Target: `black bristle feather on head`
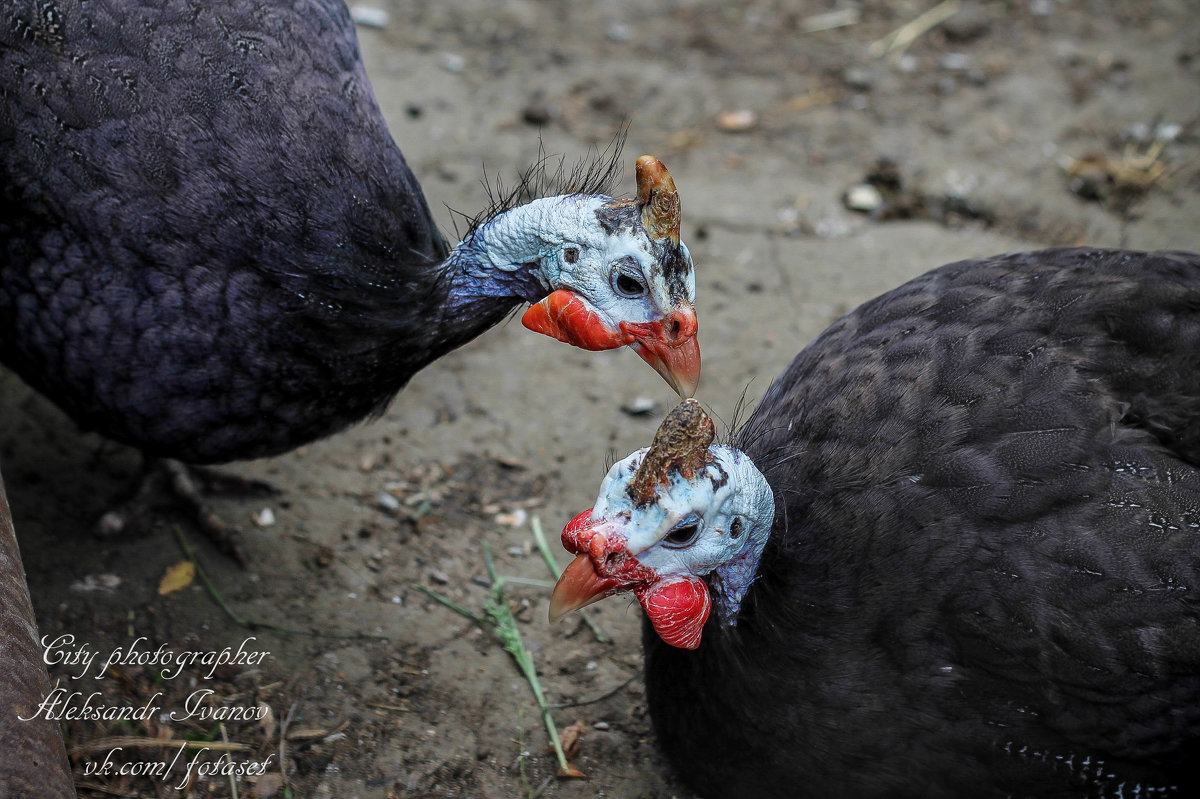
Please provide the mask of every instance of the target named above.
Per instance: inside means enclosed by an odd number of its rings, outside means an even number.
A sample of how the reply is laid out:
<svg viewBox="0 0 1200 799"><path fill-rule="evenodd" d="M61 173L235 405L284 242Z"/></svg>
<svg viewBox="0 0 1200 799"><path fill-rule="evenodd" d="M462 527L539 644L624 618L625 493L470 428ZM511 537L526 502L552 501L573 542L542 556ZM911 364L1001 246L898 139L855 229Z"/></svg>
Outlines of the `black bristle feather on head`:
<svg viewBox="0 0 1200 799"><path fill-rule="evenodd" d="M481 181L488 199L486 207L479 214L469 215L448 207L455 219L455 234L461 239L469 238L483 224L512 209L536 199L562 195L612 195L615 187L623 174L622 156L628 133L628 123L624 123L602 150L596 144L568 170L566 156L551 156L546 152L543 140L539 136L538 155L534 162L517 175L515 185L506 185L500 174L490 178L485 170ZM466 222L465 234L459 232L459 219Z"/></svg>

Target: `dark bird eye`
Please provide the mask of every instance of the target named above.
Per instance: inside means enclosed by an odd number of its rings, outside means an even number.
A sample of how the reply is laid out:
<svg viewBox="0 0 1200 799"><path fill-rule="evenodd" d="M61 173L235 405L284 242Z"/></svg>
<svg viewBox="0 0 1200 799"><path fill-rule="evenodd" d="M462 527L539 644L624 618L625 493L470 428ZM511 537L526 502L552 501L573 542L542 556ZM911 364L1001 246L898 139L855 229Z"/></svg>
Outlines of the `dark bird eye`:
<svg viewBox="0 0 1200 799"><path fill-rule="evenodd" d="M644 279L639 271L628 266L618 266L612 272L612 283L615 291L622 296L633 298L640 297L646 292L646 288Z"/></svg>
<svg viewBox="0 0 1200 799"><path fill-rule="evenodd" d="M575 264L578 261L580 252L578 248L574 247L567 247L564 251L564 258L567 263Z"/></svg>
<svg viewBox="0 0 1200 799"><path fill-rule="evenodd" d="M730 532L732 538L736 538L740 537L743 531L743 523L742 518L738 517L733 520L731 525Z"/></svg>
<svg viewBox="0 0 1200 799"><path fill-rule="evenodd" d="M664 541L670 546L681 547L691 544L696 537L700 526L696 523L691 523L676 528L668 533Z"/></svg>

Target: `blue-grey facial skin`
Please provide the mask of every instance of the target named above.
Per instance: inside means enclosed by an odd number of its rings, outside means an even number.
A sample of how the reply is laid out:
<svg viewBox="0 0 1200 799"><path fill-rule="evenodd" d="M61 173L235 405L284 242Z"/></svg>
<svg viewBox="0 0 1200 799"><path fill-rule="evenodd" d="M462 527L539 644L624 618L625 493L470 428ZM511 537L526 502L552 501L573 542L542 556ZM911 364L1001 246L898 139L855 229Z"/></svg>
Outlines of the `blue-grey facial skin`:
<svg viewBox="0 0 1200 799"><path fill-rule="evenodd" d="M757 572L760 557L770 533L774 517L774 498L767 481L745 454L729 447L711 446L712 461L688 480L673 470L667 483L659 486L655 500L639 507L627 490L647 450L642 449L615 464L605 478L591 516L593 524L615 528L626 540L626 550L642 565L654 571L660 579L684 577L708 578L720 621L727 625L736 625L738 609Z"/></svg>
<svg viewBox="0 0 1200 799"><path fill-rule="evenodd" d="M484 224L460 245L480 253L474 268L484 274L492 269L507 273L526 268L541 290L535 300L556 289L567 288L587 300L607 325L615 327L618 322L646 323L657 319L682 304L695 306L695 268L686 246L681 243L675 257L664 259L664 245L652 239L641 224L608 228L598 220L616 201L603 195L565 195L535 200L511 210Z"/></svg>

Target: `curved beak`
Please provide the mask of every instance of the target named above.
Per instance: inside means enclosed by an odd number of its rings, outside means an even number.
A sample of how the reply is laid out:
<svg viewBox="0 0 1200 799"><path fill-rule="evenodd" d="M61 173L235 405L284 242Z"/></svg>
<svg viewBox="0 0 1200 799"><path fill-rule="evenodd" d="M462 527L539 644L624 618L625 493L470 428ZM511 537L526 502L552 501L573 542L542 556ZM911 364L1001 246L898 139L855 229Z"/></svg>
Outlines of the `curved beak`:
<svg viewBox="0 0 1200 799"><path fill-rule="evenodd" d="M622 581L612 578L601 577L596 571L590 556L586 553L577 555L570 565L565 569L555 586L550 600L549 619L552 623L569 613L587 606L621 590Z"/></svg>
<svg viewBox="0 0 1200 799"><path fill-rule="evenodd" d="M682 305L661 321L646 323L620 322L620 329L634 338L630 346L665 379L678 394L685 399L694 396L698 385L701 367L699 342L696 335L698 326L695 310L691 305Z"/></svg>
<svg viewBox="0 0 1200 799"><path fill-rule="evenodd" d="M587 350L606 350L629 344L683 398L694 396L698 384L701 366L699 345L696 336L698 324L694 307L684 303L662 319L644 323L620 321L615 329L605 322L589 302L570 290L558 289L530 307L522 317L522 324L527 328Z"/></svg>

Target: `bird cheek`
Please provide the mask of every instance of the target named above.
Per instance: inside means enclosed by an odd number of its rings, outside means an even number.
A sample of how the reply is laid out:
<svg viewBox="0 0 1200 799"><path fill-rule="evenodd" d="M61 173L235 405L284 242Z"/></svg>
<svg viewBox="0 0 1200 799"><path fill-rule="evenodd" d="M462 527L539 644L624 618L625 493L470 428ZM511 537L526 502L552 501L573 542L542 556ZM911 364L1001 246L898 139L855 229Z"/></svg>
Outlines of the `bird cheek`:
<svg viewBox="0 0 1200 799"><path fill-rule="evenodd" d="M711 601L707 585L697 577L688 577L671 580L663 580L635 590L636 595L659 636L668 644L682 649L693 650L699 646L704 626L711 609Z"/></svg>
<svg viewBox="0 0 1200 799"><path fill-rule="evenodd" d="M526 328L549 336L563 342L588 350L607 350L630 344L634 338L620 329L609 326L589 302L570 290L560 288L530 307L522 317L522 323Z"/></svg>

